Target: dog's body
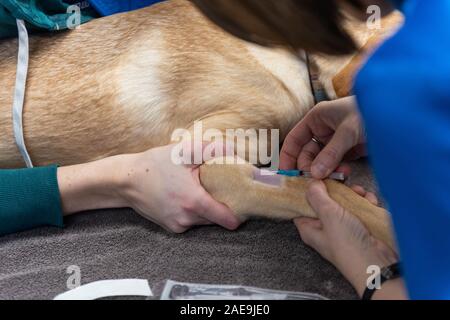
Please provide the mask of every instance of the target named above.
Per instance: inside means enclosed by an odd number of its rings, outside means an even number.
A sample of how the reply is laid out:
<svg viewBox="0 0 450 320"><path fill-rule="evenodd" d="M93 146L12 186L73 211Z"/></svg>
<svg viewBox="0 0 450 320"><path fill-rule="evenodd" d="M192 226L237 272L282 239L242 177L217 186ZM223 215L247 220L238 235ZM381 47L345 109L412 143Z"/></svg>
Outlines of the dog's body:
<svg viewBox="0 0 450 320"><path fill-rule="evenodd" d="M186 0L175 0L137 11L96 20L82 26L78 30L30 37L30 63L24 110L24 128L25 140L32 159L37 166L55 162L61 165L81 163L116 154L138 152L169 143L172 132L177 128L190 128L195 120L203 120L204 127L220 129L279 128L282 139L313 105L307 66L304 61L284 50L264 48L233 38L212 24ZM24 165L13 139L11 110L17 59L17 40L0 42L0 59L2 66L0 73L0 168L20 167ZM320 70L320 78L330 97L336 97L332 81L352 57L332 58L315 57ZM363 43L372 35L364 30L354 34Z"/></svg>
<svg viewBox="0 0 450 320"><path fill-rule="evenodd" d="M305 61L282 49L265 48L236 39L221 30L204 17L187 0L173 0L137 11L96 20L82 26L79 30L30 37L30 63L24 110L24 132L26 144L35 165L54 163L65 165L86 162L117 154L139 152L170 143L172 132L178 128L190 129L196 120L203 120L203 129L280 129L280 139L284 138L289 131L314 104L308 69ZM0 168L24 167L24 163L14 142L11 110L17 61L17 40L0 42L0 133ZM291 218L297 216L313 214L304 198L304 182L285 183L275 192L260 184L253 185L254 202L263 198L273 204L258 213L262 216ZM320 81L331 98L348 94L352 76L361 62L359 57L325 57L315 56L311 58L318 67ZM355 214L362 210L368 213L360 218L377 234L389 242L387 217L343 185L330 191L332 195L348 208L358 204ZM234 199L223 195L221 186L246 185L235 179L251 183L248 177L239 173L242 167L235 167L209 171L203 168L201 179L208 191L228 204L243 216L249 213L246 208L236 207ZM369 41L377 43L399 23L398 17L394 17L385 30L368 31L359 24L349 25L354 37L363 45ZM224 180L217 185L217 176ZM276 205L281 201L286 203L282 206Z"/></svg>

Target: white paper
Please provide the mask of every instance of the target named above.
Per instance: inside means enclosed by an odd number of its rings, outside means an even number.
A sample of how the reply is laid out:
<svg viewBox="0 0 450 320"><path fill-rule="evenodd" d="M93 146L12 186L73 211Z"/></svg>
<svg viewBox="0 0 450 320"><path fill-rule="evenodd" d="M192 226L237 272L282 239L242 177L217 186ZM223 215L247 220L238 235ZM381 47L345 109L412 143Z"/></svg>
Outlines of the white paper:
<svg viewBox="0 0 450 320"><path fill-rule="evenodd" d="M90 283L76 288L61 294L55 297L54 300L92 300L109 297L120 296L141 296L146 297L153 296L152 292L147 280L137 279L123 279L119 280L104 280Z"/></svg>

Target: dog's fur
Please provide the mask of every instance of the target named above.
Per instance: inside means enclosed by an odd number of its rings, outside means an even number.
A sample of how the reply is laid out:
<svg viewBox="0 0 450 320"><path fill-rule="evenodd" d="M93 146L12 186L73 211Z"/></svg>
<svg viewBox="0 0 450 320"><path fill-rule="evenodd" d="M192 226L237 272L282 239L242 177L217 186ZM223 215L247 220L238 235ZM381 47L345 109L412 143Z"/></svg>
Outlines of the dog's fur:
<svg viewBox="0 0 450 320"><path fill-rule="evenodd" d="M35 165L54 163L65 165L82 163L117 154L139 152L169 143L172 132L178 128L191 128L195 120L203 120L204 128L229 129L268 129L279 128L282 139L314 104L306 62L284 49L265 48L236 39L214 25L186 0L172 0L145 9L95 20L82 26L77 30L31 36L30 42L30 62L24 109L24 132L26 144ZM11 111L17 60L17 39L0 42L0 131L2 135L0 142L0 168L23 167L24 163L14 142ZM361 63L360 57L328 57L315 55L311 59L319 67L320 79L331 99L348 94L352 76ZM368 31L362 23L348 22L348 28L363 48L368 41L378 43L398 25L400 17L396 16L388 21L384 30Z"/></svg>
<svg viewBox="0 0 450 320"><path fill-rule="evenodd" d="M314 104L305 62L285 50L263 48L231 37L207 20L186 0L173 0L140 10L96 20L81 26L78 30L32 36L30 40L30 63L24 109L24 136L32 159L36 165L55 163L65 165L86 162L116 154L138 152L169 143L172 132L177 128L190 128L195 120L203 120L205 126L219 129L248 128L279 128L283 137ZM11 110L17 59L17 40L0 42L0 131L2 135L0 142L0 168L20 167L24 165L13 139ZM315 56L315 60L320 68L320 78L332 99L348 90L339 87L335 92L332 79L341 72L346 80L351 72L344 69L352 57L335 58ZM376 33L353 27L355 36L362 44Z"/></svg>

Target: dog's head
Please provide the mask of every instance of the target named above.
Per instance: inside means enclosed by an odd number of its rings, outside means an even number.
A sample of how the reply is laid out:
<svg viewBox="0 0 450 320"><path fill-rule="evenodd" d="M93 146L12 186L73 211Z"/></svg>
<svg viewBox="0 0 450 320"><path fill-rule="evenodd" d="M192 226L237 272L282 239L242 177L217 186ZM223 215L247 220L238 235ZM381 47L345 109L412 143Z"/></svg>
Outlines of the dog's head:
<svg viewBox="0 0 450 320"><path fill-rule="evenodd" d="M283 0L271 1L249 0L191 0L209 19L230 33L244 40L271 47L283 47L295 53L305 51L315 56L321 73L320 77L330 98L335 98L350 95L352 87L354 76L366 59L369 54L401 24L402 18L399 13L392 13L392 6L377 7L380 11L374 16L367 15L368 4L361 0L307 0ZM380 22L370 25L366 22L367 18L374 19L383 17Z"/></svg>

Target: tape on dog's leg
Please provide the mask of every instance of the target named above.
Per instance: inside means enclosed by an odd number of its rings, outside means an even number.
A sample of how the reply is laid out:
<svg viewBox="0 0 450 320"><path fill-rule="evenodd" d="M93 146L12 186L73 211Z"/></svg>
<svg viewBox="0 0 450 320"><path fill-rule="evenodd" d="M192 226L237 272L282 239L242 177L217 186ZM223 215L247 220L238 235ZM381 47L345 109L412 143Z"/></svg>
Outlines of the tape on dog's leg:
<svg viewBox="0 0 450 320"><path fill-rule="evenodd" d="M255 168L253 172L253 179L254 181L275 187L281 187L282 183L282 176L277 174L278 173L268 170Z"/></svg>
<svg viewBox="0 0 450 320"><path fill-rule="evenodd" d="M123 279L119 280L105 280L93 282L76 288L61 294L55 297L54 300L93 300L102 298L113 297L137 296L146 297L154 296L153 294L147 280L137 279Z"/></svg>
<svg viewBox="0 0 450 320"><path fill-rule="evenodd" d="M23 110L27 77L29 57L29 44L28 33L24 21L17 19L19 49L18 50L18 60L13 105L12 115L13 121L13 129L15 141L18 148L25 162L27 167L32 168L33 165L25 144L23 130Z"/></svg>

